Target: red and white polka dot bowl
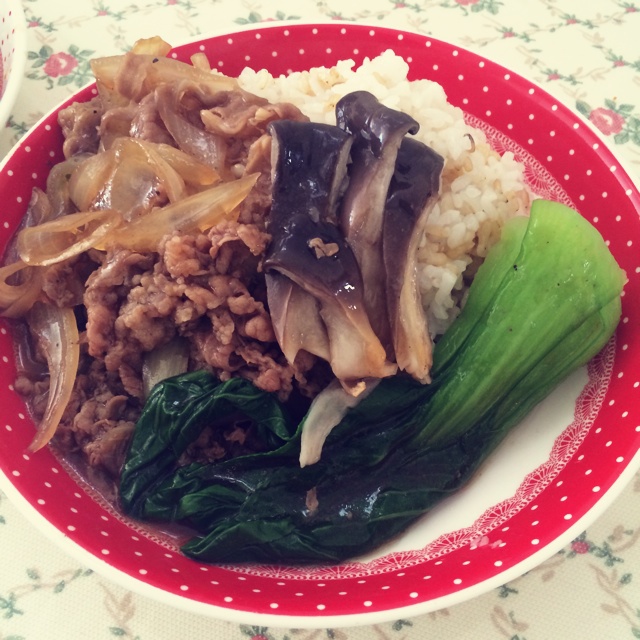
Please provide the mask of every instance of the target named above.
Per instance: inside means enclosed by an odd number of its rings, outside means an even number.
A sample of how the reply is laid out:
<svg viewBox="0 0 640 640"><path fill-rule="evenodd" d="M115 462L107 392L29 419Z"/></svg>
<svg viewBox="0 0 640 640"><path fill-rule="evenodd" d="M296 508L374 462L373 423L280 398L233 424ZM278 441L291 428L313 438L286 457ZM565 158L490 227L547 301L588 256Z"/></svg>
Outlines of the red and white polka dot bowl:
<svg viewBox="0 0 640 640"><path fill-rule="evenodd" d="M237 622L294 627L327 627L371 623L428 612L469 599L522 574L570 542L607 507L640 466L640 402L640 194L623 166L586 122L531 82L479 56L425 36L353 24L335 23L318 25L290 24L247 30L178 47L173 54L186 61L194 52L207 51L214 66L230 75L237 74L245 64L268 67L275 74L350 58L357 62L392 48L409 62L411 78L428 78L442 83L448 95L499 149L511 151L526 164L528 178L536 192L572 204L600 230L629 279L623 299L623 317L614 339L588 367L572 376L509 436L469 485L376 555L339 566L307 569L267 566L209 566L184 558L171 540L119 515L87 486L50 450L27 454L34 428L15 390L11 328L0 324L0 400L4 409L0 421L0 484L40 529L83 562L129 588L173 606ZM33 185L43 185L49 166L61 156L61 135L53 112L25 137L0 170L0 190L3 194L4 218L0 234L4 244L22 217ZM83 101L93 96L91 86L75 97Z"/></svg>
<svg viewBox="0 0 640 640"><path fill-rule="evenodd" d="M23 9L20 0L0 0L0 126L4 127L10 115L22 84L26 62L27 50L26 24Z"/></svg>

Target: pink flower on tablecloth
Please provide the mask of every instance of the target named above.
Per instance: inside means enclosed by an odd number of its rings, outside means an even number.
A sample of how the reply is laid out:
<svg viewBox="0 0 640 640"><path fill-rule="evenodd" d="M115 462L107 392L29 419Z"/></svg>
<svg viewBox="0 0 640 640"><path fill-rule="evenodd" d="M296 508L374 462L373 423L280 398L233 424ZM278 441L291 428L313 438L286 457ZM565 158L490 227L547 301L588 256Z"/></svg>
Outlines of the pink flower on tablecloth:
<svg viewBox="0 0 640 640"><path fill-rule="evenodd" d="M52 78L69 75L78 65L77 59L73 56L64 52L59 52L51 55L44 64L43 69L45 74Z"/></svg>
<svg viewBox="0 0 640 640"><path fill-rule="evenodd" d="M553 72L548 74L547 79L548 81L552 81L560 79L562 77L557 73Z"/></svg>
<svg viewBox="0 0 640 640"><path fill-rule="evenodd" d="M621 115L609 109L602 107L592 110L589 115L589 119L603 134L608 135L616 134L621 132L625 123L625 118Z"/></svg>
<svg viewBox="0 0 640 640"><path fill-rule="evenodd" d="M476 4L480 1L478 0L455 0L456 3L460 5L465 6Z"/></svg>
<svg viewBox="0 0 640 640"><path fill-rule="evenodd" d="M167 0L167 5L176 5L178 1L179 0Z"/></svg>
<svg viewBox="0 0 640 640"><path fill-rule="evenodd" d="M97 12L97 16L103 16L101 17L107 16L109 15L108 11L103 9Z"/></svg>
<svg viewBox="0 0 640 640"><path fill-rule="evenodd" d="M577 540L571 543L571 548L575 553L580 554L585 554L589 552L590 546L589 542L582 540Z"/></svg>

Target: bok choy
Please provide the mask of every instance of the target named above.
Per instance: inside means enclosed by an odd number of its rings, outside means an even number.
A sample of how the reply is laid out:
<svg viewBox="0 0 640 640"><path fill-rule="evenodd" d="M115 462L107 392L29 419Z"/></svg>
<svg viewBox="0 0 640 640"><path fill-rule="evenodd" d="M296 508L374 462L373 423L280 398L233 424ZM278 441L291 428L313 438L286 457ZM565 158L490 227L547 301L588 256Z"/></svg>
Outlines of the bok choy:
<svg viewBox="0 0 640 640"><path fill-rule="evenodd" d="M529 218L516 218L506 223L501 238L477 273L462 313L435 348L431 384L422 385L404 374L382 379L374 391L346 414L328 436L319 462L299 468L300 425L273 396L257 390L247 381L234 379L222 384L205 372L193 372L164 381L154 388L136 428L121 477L120 496L124 511L136 518L164 522L181 522L197 532L183 547L183 552L199 560L219 563L258 562L291 564L333 563L370 551L402 530L464 484L505 435L570 372L588 362L610 339L620 318L624 276L599 233L574 210L549 201L534 201ZM180 464L180 457L205 428L239 416L252 421L262 443L262 451L215 463Z"/></svg>

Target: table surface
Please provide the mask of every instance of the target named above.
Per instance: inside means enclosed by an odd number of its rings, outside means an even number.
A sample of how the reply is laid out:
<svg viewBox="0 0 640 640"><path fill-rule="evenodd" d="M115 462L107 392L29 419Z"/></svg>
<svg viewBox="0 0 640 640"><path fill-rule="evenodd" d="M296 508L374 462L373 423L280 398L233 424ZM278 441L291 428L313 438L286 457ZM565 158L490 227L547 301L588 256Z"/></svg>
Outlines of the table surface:
<svg viewBox="0 0 640 640"><path fill-rule="evenodd" d="M47 111L89 81L88 59L125 51L139 38L157 34L173 44L266 21L324 21L336 19L378 24L428 34L472 50L534 80L568 106L593 121L616 154L626 159L634 174L640 175L640 5L630 0L528 0L407 0L275 0L271 2L248 0L22 0L28 25L28 56L25 81L8 124L0 139L0 158ZM276 640L437 639L506 638L511 640L640 638L640 473L596 522L557 554L522 577L473 600L423 616L365 627L311 630L263 628L224 622L174 610L128 591L84 567L48 540L0 492L0 640L109 639L164 640L184 638Z"/></svg>

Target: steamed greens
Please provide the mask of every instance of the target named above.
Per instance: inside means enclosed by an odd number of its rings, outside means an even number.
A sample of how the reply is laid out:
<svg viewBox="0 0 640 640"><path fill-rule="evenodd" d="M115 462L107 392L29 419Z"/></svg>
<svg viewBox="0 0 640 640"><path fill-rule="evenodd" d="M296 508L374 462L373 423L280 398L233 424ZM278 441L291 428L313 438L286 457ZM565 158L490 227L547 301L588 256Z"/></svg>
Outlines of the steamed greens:
<svg viewBox="0 0 640 640"><path fill-rule="evenodd" d="M383 379L369 396L349 411L328 436L320 461L300 469L298 458L302 425L274 397L237 378L222 384L206 372L193 372L161 382L153 390L136 428L121 478L121 501L125 512L139 519L187 524L198 533L182 547L186 554L200 560L220 563L257 562L293 564L337 562L370 551L396 534L464 484L509 431L568 374L594 356L611 337L619 320L624 276L598 232L576 212L562 205L541 200L533 202L530 218L515 218L505 224L502 237L478 272L461 315L435 347L431 384L424 385L403 374ZM180 457L206 426L240 418L252 420L263 450L217 463L179 465Z"/></svg>

